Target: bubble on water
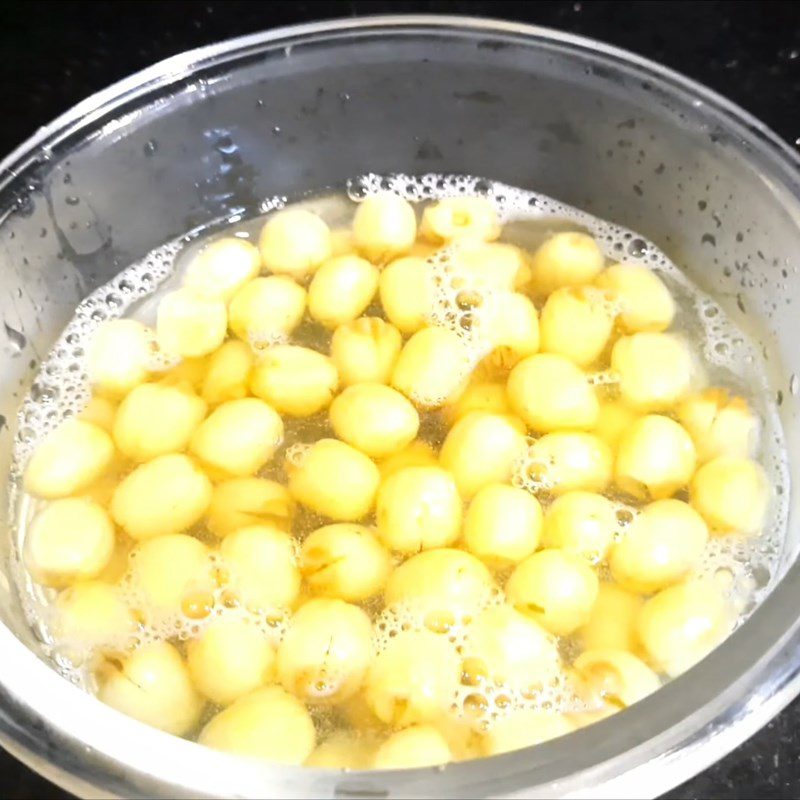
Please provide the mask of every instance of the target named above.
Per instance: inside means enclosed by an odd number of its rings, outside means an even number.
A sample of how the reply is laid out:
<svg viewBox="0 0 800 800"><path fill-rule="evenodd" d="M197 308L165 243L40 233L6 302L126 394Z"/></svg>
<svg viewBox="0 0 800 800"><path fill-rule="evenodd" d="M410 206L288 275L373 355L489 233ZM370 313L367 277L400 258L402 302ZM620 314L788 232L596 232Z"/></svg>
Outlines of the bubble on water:
<svg viewBox="0 0 800 800"><path fill-rule="evenodd" d="M291 445L286 449L285 456L286 463L296 468L301 467L305 461L311 449L312 445L308 443L296 442Z"/></svg>

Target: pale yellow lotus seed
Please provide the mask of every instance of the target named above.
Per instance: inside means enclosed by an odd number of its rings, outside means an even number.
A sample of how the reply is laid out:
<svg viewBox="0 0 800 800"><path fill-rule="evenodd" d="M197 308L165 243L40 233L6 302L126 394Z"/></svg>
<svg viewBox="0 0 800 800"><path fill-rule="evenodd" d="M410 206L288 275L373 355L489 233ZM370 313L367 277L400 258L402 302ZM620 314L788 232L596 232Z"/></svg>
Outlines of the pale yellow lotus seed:
<svg viewBox="0 0 800 800"><path fill-rule="evenodd" d="M299 765L304 763L315 747L316 735L313 720L302 702L278 686L268 686L257 690L240 698L211 719L202 730L198 738L200 744L234 754L288 764Z"/></svg>
<svg viewBox="0 0 800 800"><path fill-rule="evenodd" d="M67 419L45 438L34 451L26 467L23 479L25 490L35 496L48 499L64 497L84 490L104 474L111 467L114 456L114 446L111 438L105 430L89 422L78 419Z"/></svg>
<svg viewBox="0 0 800 800"><path fill-rule="evenodd" d="M286 274L295 278L300 278L311 273L324 261L331 256L332 249L331 234L327 225L319 216L305 209L294 208L280 211L269 218L261 231L258 244L263 264L270 271L276 274Z"/></svg>
<svg viewBox="0 0 800 800"><path fill-rule="evenodd" d="M183 357L198 357L210 353L220 346L225 339L228 323L227 308L221 299L203 297L187 289L181 289L167 294L161 300L158 307L157 322L157 337L159 345L166 353Z"/></svg>
<svg viewBox="0 0 800 800"><path fill-rule="evenodd" d="M311 317L326 327L332 329L344 323L351 322L361 315L371 302L378 288L379 270L368 261L355 255L342 255L325 262L315 273L308 290L308 309Z"/></svg>
<svg viewBox="0 0 800 800"><path fill-rule="evenodd" d="M111 519L102 507L84 498L66 498L53 501L42 509L34 518L26 535L23 547L23 560L26 568L36 582L47 586L62 587L76 581L97 577L110 561L114 546L114 528Z"/></svg>
<svg viewBox="0 0 800 800"><path fill-rule="evenodd" d="M508 379L508 394L511 406L532 430L543 433L561 429L590 429L598 422L599 406L594 388L590 385L586 376L573 362L563 356L552 354L536 354L525 359L515 366Z"/></svg>
<svg viewBox="0 0 800 800"><path fill-rule="evenodd" d="M206 298L219 299L227 303L241 286L258 275L261 264L261 258L257 247L248 241L238 237L226 237L216 240L205 247L188 265L184 279L184 285L196 294Z"/></svg>
<svg viewBox="0 0 800 800"><path fill-rule="evenodd" d="M357 521L366 516L372 509L380 481L380 473L374 463L364 454L349 445L334 439L319 439L304 453L298 465L286 465L289 472L289 490L295 499L313 511L337 521Z"/></svg>
<svg viewBox="0 0 800 800"><path fill-rule="evenodd" d="M187 384L174 386L146 383L133 389L119 405L113 427L114 442L122 454L135 461L143 462L164 454L183 451L187 448L192 435L205 416L207 408L205 401L196 395Z"/></svg>
<svg viewBox="0 0 800 800"><path fill-rule="evenodd" d="M313 349L294 345L279 345L267 349L253 370L250 385L253 393L264 400L281 413L299 417L310 416L328 407L339 386L339 376L335 365L331 359Z"/></svg>
<svg viewBox="0 0 800 800"><path fill-rule="evenodd" d="M647 415L636 420L620 438L614 470L615 481L618 487L635 498L644 500L668 498L689 482L695 469L696 457L694 446L690 437L680 424L667 417L659 415Z"/></svg>
<svg viewBox="0 0 800 800"><path fill-rule="evenodd" d="M268 404L257 398L245 398L221 403L198 427L191 438L190 451L205 464L226 476L244 476L253 474L269 461L283 438L283 423L277 412Z"/></svg>
<svg viewBox="0 0 800 800"><path fill-rule="evenodd" d="M395 364L402 348L402 337L397 328L378 317L363 317L339 326L334 333L331 340L331 358L339 373L341 384L345 386L361 383L388 383Z"/></svg>
<svg viewBox="0 0 800 800"><path fill-rule="evenodd" d="M181 736L189 732L198 722L204 706L204 702L193 686L187 669L177 649L167 642L157 642L141 647L118 665L109 663L101 680L98 695L101 701L133 718L171 734Z"/></svg>
<svg viewBox="0 0 800 800"><path fill-rule="evenodd" d="M578 232L564 232L556 234L547 240L536 250L531 259L532 285L538 294L546 295L562 287L570 287L588 283L594 280L604 266L604 259L599 247L593 238L587 234Z"/></svg>

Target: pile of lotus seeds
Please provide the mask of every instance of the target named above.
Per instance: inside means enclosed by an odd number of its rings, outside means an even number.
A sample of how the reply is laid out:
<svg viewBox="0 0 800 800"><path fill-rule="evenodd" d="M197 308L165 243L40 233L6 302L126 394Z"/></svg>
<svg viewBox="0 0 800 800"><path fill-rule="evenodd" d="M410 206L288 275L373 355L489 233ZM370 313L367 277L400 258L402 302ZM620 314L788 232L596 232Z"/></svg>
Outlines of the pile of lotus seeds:
<svg viewBox="0 0 800 800"><path fill-rule="evenodd" d="M758 536L767 518L771 489L756 454L761 422L745 400L707 382L696 344L671 329L676 303L656 273L641 264L608 263L592 236L579 232L555 233L532 253L504 242L496 208L486 197L447 197L417 208L394 193L378 193L359 202L350 228L332 230L316 213L292 206L269 215L256 244L235 235L214 238L189 262L180 288L161 297L154 329L131 317L106 321L96 332L87 357L92 399L34 449L24 471L24 489L36 503L21 554L31 579L55 594L49 625L62 656L90 671L98 699L147 724L221 750L285 763L351 769L419 767L510 751L560 736L635 703L701 659L732 630L738 611L723 583L697 573L710 540Z"/></svg>

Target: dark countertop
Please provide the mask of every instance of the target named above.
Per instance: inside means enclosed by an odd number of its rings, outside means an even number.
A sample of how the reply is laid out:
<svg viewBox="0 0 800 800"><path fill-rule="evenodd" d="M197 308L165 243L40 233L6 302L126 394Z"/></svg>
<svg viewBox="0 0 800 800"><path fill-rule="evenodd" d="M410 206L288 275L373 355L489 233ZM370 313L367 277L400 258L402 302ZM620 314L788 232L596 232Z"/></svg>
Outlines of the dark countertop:
<svg viewBox="0 0 800 800"><path fill-rule="evenodd" d="M789 142L800 144L797 103L800 98L800 5L789 2L603 2L596 0L527 3L507 2L276 2L262 3L240 2L7 2L2 3L0 38L4 78L0 84L0 104L5 110L0 128L0 152L8 152L42 125L89 94L156 61L186 49L265 28L325 18L380 13L425 12L482 15L530 22L598 38L668 65L712 87L763 120ZM668 798L785 798L800 797L800 701L796 701L756 736L713 767L670 793ZM69 797L0 750L0 796L10 800Z"/></svg>

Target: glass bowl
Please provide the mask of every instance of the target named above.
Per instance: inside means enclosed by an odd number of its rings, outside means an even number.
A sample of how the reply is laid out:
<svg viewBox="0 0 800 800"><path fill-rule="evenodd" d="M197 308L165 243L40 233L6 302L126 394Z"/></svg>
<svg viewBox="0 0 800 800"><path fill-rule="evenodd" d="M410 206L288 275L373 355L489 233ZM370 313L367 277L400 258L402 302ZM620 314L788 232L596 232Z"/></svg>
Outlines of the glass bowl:
<svg viewBox="0 0 800 800"><path fill-rule="evenodd" d="M37 366L83 297L151 249L199 224L256 213L263 198L337 186L363 173L470 173L541 192L643 233L662 248L763 346L772 388L783 400L780 409L790 454L800 453L796 372L800 372L797 255L800 251L800 175L797 156L757 120L706 88L641 58L590 40L525 25L459 17L407 16L327 22L269 31L178 55L100 92L44 128L3 161L0 171L0 239L4 290L0 301L6 333L0 387L0 474L7 474L17 408ZM711 764L763 725L798 692L800 575L793 501L780 579L749 621L699 665L634 707L565 738L491 759L397 772L343 773L246 761L161 733L115 712L69 683L49 666L25 618L8 564L17 533L6 518L0 543L4 567L0 577L0 741L8 750L53 781L79 795L192 797L595 796L657 796ZM796 475L800 458L793 455L789 470Z"/></svg>

